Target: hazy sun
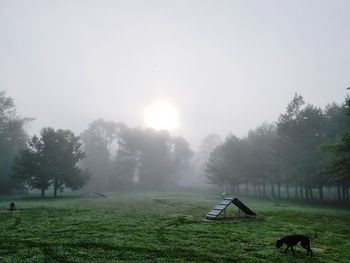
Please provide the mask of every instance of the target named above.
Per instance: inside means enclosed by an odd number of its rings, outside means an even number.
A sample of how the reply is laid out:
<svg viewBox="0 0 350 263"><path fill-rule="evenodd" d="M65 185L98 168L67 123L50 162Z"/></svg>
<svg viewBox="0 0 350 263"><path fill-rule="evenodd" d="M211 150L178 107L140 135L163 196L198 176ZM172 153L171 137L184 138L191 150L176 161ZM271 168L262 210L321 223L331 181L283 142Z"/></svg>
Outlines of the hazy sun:
<svg viewBox="0 0 350 263"><path fill-rule="evenodd" d="M178 127L179 123L179 113L176 107L168 101L164 100L159 100L154 102L144 109L144 120L146 125L152 128L159 130L163 129L166 130L172 130Z"/></svg>

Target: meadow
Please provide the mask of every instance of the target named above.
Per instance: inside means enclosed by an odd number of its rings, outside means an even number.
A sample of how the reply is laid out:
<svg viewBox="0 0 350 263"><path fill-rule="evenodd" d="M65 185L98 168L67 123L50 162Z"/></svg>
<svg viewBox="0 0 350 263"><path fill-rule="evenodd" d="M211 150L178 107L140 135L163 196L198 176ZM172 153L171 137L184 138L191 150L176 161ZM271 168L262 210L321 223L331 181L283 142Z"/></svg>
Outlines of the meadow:
<svg viewBox="0 0 350 263"><path fill-rule="evenodd" d="M242 197L242 201L258 214L257 218L253 219L242 218L231 221L206 221L205 216L221 199L219 195L204 193L105 193L106 197L94 194L41 199L37 197L18 198L14 200L18 209L12 213L7 210L11 199L0 198L0 262L178 262L350 262L350 211L337 209L310 207L281 202L277 207L272 201L246 198ZM313 236L316 232L318 237L311 241L314 257L307 257L306 252L299 244L296 248L296 258L289 251L286 255L282 249L278 250L274 247L276 239L293 232ZM232 215L237 214L237 209L233 206L228 213Z"/></svg>

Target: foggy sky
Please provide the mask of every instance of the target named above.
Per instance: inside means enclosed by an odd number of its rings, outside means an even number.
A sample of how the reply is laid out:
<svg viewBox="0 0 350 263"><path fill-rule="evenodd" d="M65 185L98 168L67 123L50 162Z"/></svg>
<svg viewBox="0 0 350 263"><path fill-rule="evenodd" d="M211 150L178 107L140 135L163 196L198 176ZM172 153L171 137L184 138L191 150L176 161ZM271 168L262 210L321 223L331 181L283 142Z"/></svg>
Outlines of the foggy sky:
<svg viewBox="0 0 350 263"><path fill-rule="evenodd" d="M214 132L224 136L230 132L241 136L264 121L275 121L296 92L304 96L306 101L319 106L335 101L341 103L346 95L346 89L350 84L350 1L331 0L327 1L284 0L268 1L177 0L169 1L131 1L78 0L34 1L0 0L0 90L6 90L8 95L15 99L19 114L37 119L27 129L32 134L47 126L70 129L77 133L82 132L90 122L100 117L118 122L123 122L132 127L143 126L143 110L149 103L159 98L166 98L179 108L181 126L171 133L184 136L195 147L206 134Z"/></svg>

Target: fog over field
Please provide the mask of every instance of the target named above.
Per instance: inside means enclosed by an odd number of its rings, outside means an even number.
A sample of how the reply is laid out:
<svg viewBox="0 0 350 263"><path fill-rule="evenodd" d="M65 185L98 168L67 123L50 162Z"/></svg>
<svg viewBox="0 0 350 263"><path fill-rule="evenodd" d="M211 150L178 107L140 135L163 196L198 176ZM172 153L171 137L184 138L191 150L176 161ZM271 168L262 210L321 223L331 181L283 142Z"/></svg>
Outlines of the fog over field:
<svg viewBox="0 0 350 263"><path fill-rule="evenodd" d="M0 0L0 262L57 263L155 262L282 263L292 262L337 263L350 262L350 0Z"/></svg>
<svg viewBox="0 0 350 263"><path fill-rule="evenodd" d="M12 1L0 0L0 89L15 99L18 114L36 118L28 127L29 134L38 133L42 127L50 126L56 128L70 129L79 134L94 120L99 118L124 123L131 127L159 127L171 129L172 134L186 137L193 149L197 149L203 137L210 133L217 133L223 138L230 132L241 137L264 121L274 122L283 111L295 93L301 94L307 102L322 107L331 102L342 103L349 83L350 55L350 33L350 1L201 1L86 1ZM145 120L146 109L160 103L169 105L168 112L154 121ZM169 115L174 119L163 126L159 124L159 119L169 119Z"/></svg>

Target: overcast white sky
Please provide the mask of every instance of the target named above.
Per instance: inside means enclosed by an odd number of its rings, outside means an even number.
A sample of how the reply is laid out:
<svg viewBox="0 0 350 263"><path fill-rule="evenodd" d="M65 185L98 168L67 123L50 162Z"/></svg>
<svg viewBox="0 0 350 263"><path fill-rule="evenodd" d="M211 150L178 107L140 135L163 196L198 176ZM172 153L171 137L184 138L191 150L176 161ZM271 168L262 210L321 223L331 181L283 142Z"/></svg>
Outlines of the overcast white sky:
<svg viewBox="0 0 350 263"><path fill-rule="evenodd" d="M63 0L32 1L0 0L0 90L6 90L8 95L15 99L20 115L37 118L29 128L31 134L43 127L67 128L79 133L87 127L88 123L100 117L118 122L123 122L132 127L144 126L143 109L157 98L168 98L180 111L180 126L171 133L186 137L194 147L206 134L214 132L224 136L230 132L240 136L264 121L274 121L284 110L295 92L300 93L310 103L321 106L333 101L342 102L346 93L346 87L350 86L350 1L332 0L327 1L297 0L234 1L174 0L147 1Z"/></svg>

